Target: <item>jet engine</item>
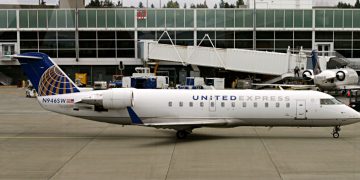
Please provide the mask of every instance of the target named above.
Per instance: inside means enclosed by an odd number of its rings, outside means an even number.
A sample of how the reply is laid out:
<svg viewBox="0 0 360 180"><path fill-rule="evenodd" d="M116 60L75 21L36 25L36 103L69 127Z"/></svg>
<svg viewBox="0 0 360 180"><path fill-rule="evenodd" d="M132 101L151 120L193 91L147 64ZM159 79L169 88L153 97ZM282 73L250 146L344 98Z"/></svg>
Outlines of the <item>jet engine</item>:
<svg viewBox="0 0 360 180"><path fill-rule="evenodd" d="M103 95L103 107L106 109L124 109L124 108L133 106L133 93L131 89L110 89L106 91L105 91Z"/></svg>
<svg viewBox="0 0 360 180"><path fill-rule="evenodd" d="M339 81L344 81L346 76L345 72L343 71L338 71L336 74L336 79Z"/></svg>
<svg viewBox="0 0 360 180"><path fill-rule="evenodd" d="M303 79L307 81L308 81L312 80L314 76L313 75L313 71L311 70L305 70L302 74Z"/></svg>

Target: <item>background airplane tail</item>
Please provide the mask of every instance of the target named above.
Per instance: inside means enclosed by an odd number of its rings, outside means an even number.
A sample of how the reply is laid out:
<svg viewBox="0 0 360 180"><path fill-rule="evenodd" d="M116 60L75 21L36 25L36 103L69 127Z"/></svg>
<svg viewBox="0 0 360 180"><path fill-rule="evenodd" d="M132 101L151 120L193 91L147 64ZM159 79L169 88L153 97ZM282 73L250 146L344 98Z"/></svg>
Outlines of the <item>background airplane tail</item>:
<svg viewBox="0 0 360 180"><path fill-rule="evenodd" d="M312 63L314 75L316 75L320 73L321 71L318 60L318 54L317 50L312 50L312 55L311 53L312 57L311 56L312 60Z"/></svg>
<svg viewBox="0 0 360 180"><path fill-rule="evenodd" d="M37 92L39 96L45 96L61 94L65 94L77 92L80 92L78 87L74 83L51 59L49 56L43 53L33 52L25 53L18 55L12 56L20 62L22 70L24 71L26 75L33 85Z"/></svg>

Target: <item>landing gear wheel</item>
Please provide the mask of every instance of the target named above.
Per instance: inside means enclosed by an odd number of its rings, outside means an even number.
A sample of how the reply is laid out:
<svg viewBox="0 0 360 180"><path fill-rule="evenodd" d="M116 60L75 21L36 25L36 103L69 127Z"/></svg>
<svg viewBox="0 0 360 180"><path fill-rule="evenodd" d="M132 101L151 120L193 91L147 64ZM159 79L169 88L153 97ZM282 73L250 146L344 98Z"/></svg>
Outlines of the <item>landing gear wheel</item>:
<svg viewBox="0 0 360 180"><path fill-rule="evenodd" d="M332 132L333 138L339 138L339 131L341 130L340 126L335 126L333 130L333 134Z"/></svg>
<svg viewBox="0 0 360 180"><path fill-rule="evenodd" d="M183 130L178 130L180 131L177 131L176 135L178 139L185 139L189 133L187 131Z"/></svg>

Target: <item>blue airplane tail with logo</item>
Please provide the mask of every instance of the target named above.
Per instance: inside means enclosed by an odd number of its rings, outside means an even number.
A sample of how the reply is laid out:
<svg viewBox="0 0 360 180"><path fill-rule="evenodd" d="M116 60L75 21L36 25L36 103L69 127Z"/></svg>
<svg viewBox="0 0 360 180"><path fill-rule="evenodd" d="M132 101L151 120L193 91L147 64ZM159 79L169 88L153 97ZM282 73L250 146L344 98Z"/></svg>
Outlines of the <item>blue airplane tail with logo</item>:
<svg viewBox="0 0 360 180"><path fill-rule="evenodd" d="M71 93L80 92L78 87L74 83L51 59L49 56L43 53L33 52L30 52L12 56L14 58L18 59L22 69L35 88L39 96L47 96L61 94L66 94Z"/></svg>

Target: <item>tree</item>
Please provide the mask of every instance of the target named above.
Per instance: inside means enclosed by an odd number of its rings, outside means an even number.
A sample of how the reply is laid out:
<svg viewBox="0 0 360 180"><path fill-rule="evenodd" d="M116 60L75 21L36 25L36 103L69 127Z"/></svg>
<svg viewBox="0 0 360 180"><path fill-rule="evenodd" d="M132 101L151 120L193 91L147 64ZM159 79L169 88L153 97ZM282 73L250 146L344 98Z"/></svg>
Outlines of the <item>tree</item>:
<svg viewBox="0 0 360 180"><path fill-rule="evenodd" d="M359 0L356 0L356 2L354 6L354 8L360 8L360 4Z"/></svg>
<svg viewBox="0 0 360 180"><path fill-rule="evenodd" d="M105 1L101 2L102 3L102 7L114 7L115 6L111 0L103 0Z"/></svg>
<svg viewBox="0 0 360 180"><path fill-rule="evenodd" d="M144 6L142 2L140 0L138 7L140 8L144 8Z"/></svg>
<svg viewBox="0 0 360 180"><path fill-rule="evenodd" d="M116 7L123 7L123 5L121 1L119 0L117 3Z"/></svg>
<svg viewBox="0 0 360 180"><path fill-rule="evenodd" d="M195 4L191 3L190 8L196 8Z"/></svg>
<svg viewBox="0 0 360 180"><path fill-rule="evenodd" d="M43 0L39 0L39 5L44 6L46 6L46 2Z"/></svg>
<svg viewBox="0 0 360 180"><path fill-rule="evenodd" d="M155 8L154 4L151 4L151 8Z"/></svg>
<svg viewBox="0 0 360 180"><path fill-rule="evenodd" d="M186 9L187 8L187 4L185 3L184 2L183 8Z"/></svg>
<svg viewBox="0 0 360 180"><path fill-rule="evenodd" d="M92 8L101 7L101 4L99 0L91 0L90 3L85 7L89 8Z"/></svg>
<svg viewBox="0 0 360 180"><path fill-rule="evenodd" d="M238 8L243 5L244 5L244 1L242 0L237 0L236 3L236 8Z"/></svg>
<svg viewBox="0 0 360 180"><path fill-rule="evenodd" d="M215 10L217 8L217 4L215 4L214 7Z"/></svg>
<svg viewBox="0 0 360 180"><path fill-rule="evenodd" d="M349 3L338 2L337 7L340 8L352 8L352 5Z"/></svg>
<svg viewBox="0 0 360 180"><path fill-rule="evenodd" d="M206 0L204 1L203 5L201 2L200 4L196 4L196 8L208 8L208 6L207 7ZM195 5L194 5L195 6ZM194 8L195 8L195 7Z"/></svg>
<svg viewBox="0 0 360 180"><path fill-rule="evenodd" d="M219 4L220 9L221 8L225 8L225 4L224 0L221 0Z"/></svg>
<svg viewBox="0 0 360 180"><path fill-rule="evenodd" d="M176 1L171 0L167 2L166 8L179 8L179 3Z"/></svg>

